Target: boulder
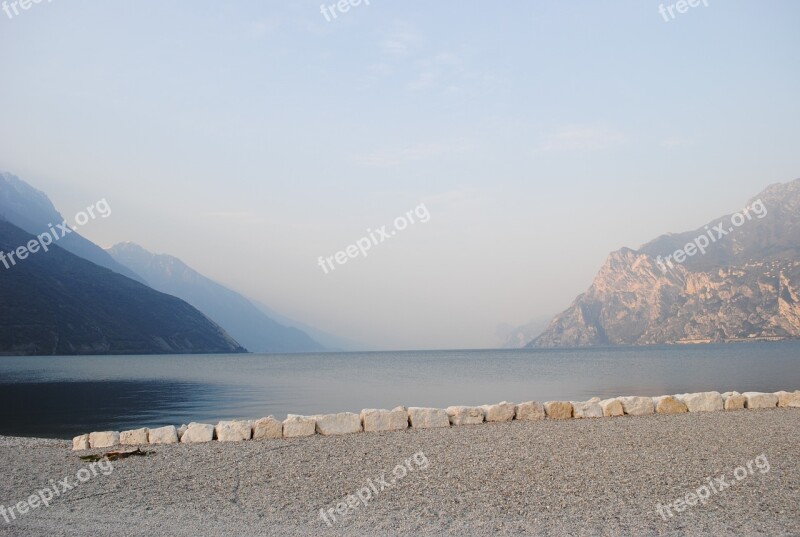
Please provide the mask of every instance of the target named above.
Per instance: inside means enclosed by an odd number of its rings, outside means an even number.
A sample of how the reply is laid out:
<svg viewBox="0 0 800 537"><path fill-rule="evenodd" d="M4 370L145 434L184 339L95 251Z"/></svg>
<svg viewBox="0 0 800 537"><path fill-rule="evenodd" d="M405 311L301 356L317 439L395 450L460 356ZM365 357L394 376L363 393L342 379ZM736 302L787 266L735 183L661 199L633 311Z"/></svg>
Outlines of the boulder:
<svg viewBox="0 0 800 537"><path fill-rule="evenodd" d="M171 425L149 430L148 438L150 444L173 444L178 442L177 428Z"/></svg>
<svg viewBox="0 0 800 537"><path fill-rule="evenodd" d="M719 392L712 391L710 392L705 392L682 394L675 395L675 397L685 404L690 412L703 412L720 411L724 409L724 404L722 396Z"/></svg>
<svg viewBox="0 0 800 537"><path fill-rule="evenodd" d="M203 443L212 441L214 437L215 427L211 424L197 423L193 422L188 425L186 430L180 439L180 443Z"/></svg>
<svg viewBox="0 0 800 537"><path fill-rule="evenodd" d="M778 397L778 407L785 407L800 408L800 391L790 392L783 391L779 391L774 394Z"/></svg>
<svg viewBox="0 0 800 537"><path fill-rule="evenodd" d="M89 439L89 434L83 434L73 438L73 445L72 449L75 451L87 450L90 448Z"/></svg>
<svg viewBox="0 0 800 537"><path fill-rule="evenodd" d="M570 402L560 401L550 401L544 403L545 414L548 419L570 419L573 415L573 407Z"/></svg>
<svg viewBox="0 0 800 537"><path fill-rule="evenodd" d="M685 403L670 395L661 396L653 398L653 402L655 406L655 412L661 414L672 414L685 413L689 411Z"/></svg>
<svg viewBox="0 0 800 537"><path fill-rule="evenodd" d="M409 407L408 412L409 421L411 427L416 429L437 428L443 428L450 427L449 417L444 409L429 408L413 407Z"/></svg>
<svg viewBox="0 0 800 537"><path fill-rule="evenodd" d="M240 420L233 420L231 421L220 421L215 428L216 436L217 440L223 442L230 442L245 441L250 439L252 435L252 427L250 421Z"/></svg>
<svg viewBox="0 0 800 537"><path fill-rule="evenodd" d="M573 416L576 418L594 418L603 417L604 413L600 403L600 398L593 398L588 401L582 402L571 402L573 409Z"/></svg>
<svg viewBox="0 0 800 537"><path fill-rule="evenodd" d="M105 448L112 447L119 444L120 433L115 431L108 431L104 432L93 432L89 434L89 443L91 448Z"/></svg>
<svg viewBox="0 0 800 537"><path fill-rule="evenodd" d="M738 392L735 391L731 392L726 392L722 394L724 405L724 410L729 410L744 409L746 402L746 397Z"/></svg>
<svg viewBox="0 0 800 537"><path fill-rule="evenodd" d="M622 397L618 398L622 405L625 414L627 415L638 416L652 414L654 413L654 405L651 397L642 397L633 396L629 397Z"/></svg>
<svg viewBox="0 0 800 537"><path fill-rule="evenodd" d="M469 425L474 425L484 423L485 412L483 407L451 406L446 409L450 424L454 426Z"/></svg>
<svg viewBox="0 0 800 537"><path fill-rule="evenodd" d="M270 416L259 419L253 422L253 439L275 439L283 437L283 426L281 422L274 418L274 416Z"/></svg>
<svg viewBox="0 0 800 537"><path fill-rule="evenodd" d="M483 412L484 410L485 421L490 422L499 422L512 421L515 414L515 404L504 401L500 403L489 405L482 405Z"/></svg>
<svg viewBox="0 0 800 537"><path fill-rule="evenodd" d="M324 436L339 435L357 433L362 431L361 421L360 416L349 412L316 416L316 432Z"/></svg>
<svg viewBox="0 0 800 537"><path fill-rule="evenodd" d="M515 419L523 421L536 421L545 419L545 414L544 407L540 402L532 401L517 404L515 410Z"/></svg>
<svg viewBox="0 0 800 537"><path fill-rule="evenodd" d="M624 416L624 409L622 403L616 398L611 398L600 401L600 405L603 411L604 417L609 417Z"/></svg>
<svg viewBox="0 0 800 537"><path fill-rule="evenodd" d="M777 406L780 398L774 393L750 392L746 392L743 394L746 398L746 408L754 409L763 408L773 408Z"/></svg>
<svg viewBox="0 0 800 537"><path fill-rule="evenodd" d="M144 445L148 444L148 428L139 428L141 429L122 431L120 434L120 445Z"/></svg>
<svg viewBox="0 0 800 537"><path fill-rule="evenodd" d="M177 428L177 432L178 440L180 441L182 437L185 433L188 428L188 424L182 424L181 426Z"/></svg>
<svg viewBox="0 0 800 537"><path fill-rule="evenodd" d="M289 414L282 424L283 426L283 437L288 438L302 437L314 435L316 430L315 419L314 417L304 416Z"/></svg>
<svg viewBox="0 0 800 537"><path fill-rule="evenodd" d="M399 406L392 410L380 409L363 409L360 414L364 432L374 432L403 430L408 428L408 412L405 407Z"/></svg>

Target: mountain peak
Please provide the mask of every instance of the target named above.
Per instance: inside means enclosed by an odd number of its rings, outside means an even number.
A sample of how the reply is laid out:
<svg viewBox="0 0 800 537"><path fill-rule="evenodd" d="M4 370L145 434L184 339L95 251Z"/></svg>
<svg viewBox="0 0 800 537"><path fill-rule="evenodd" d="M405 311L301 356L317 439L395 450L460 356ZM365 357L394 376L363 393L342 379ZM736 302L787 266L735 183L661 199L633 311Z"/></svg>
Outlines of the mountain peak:
<svg viewBox="0 0 800 537"><path fill-rule="evenodd" d="M0 172L0 214L10 223L32 235L38 235L47 231L50 226L66 222L45 193L35 188L18 177L8 172ZM145 283L139 275L115 261L101 248L85 238L75 230L59 239L56 245L95 264L109 269L141 283Z"/></svg>
<svg viewBox="0 0 800 537"><path fill-rule="evenodd" d="M694 231L663 235L635 250L624 248L611 253L586 292L577 297L571 306L553 319L547 329L527 345L543 347L675 343L800 338L800 303L794 299L800 290L800 178L791 182L772 184L749 201L740 211L721 217Z"/></svg>

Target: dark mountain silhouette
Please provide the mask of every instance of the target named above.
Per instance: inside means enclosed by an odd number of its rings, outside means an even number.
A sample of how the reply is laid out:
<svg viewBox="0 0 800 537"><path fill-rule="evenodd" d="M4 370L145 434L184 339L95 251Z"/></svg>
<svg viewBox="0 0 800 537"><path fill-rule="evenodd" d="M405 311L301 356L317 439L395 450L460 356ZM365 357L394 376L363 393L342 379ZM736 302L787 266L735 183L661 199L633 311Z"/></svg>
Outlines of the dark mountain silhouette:
<svg viewBox="0 0 800 537"><path fill-rule="evenodd" d="M138 282L72 254L59 246L52 245L48 251L38 251L5 266L0 263L0 354L9 355L128 354L203 353L225 353L246 351L221 328L186 302L156 291ZM7 254L35 239L32 235L9 222L0 220L0 251Z"/></svg>
<svg viewBox="0 0 800 537"><path fill-rule="evenodd" d="M0 172L0 215L9 222L31 234L36 235L46 232L51 225L55 226L65 220L45 194L14 175L6 172ZM113 260L111 256L101 248L74 231L57 240L57 244L64 249L91 262L138 281L142 283L146 283L140 276Z"/></svg>

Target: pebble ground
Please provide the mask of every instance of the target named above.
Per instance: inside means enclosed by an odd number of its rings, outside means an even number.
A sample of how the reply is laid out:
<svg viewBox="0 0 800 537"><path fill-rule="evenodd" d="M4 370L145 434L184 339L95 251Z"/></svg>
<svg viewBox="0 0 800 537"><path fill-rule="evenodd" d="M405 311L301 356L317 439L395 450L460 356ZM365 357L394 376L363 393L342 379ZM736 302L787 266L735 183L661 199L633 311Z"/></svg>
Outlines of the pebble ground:
<svg viewBox="0 0 800 537"><path fill-rule="evenodd" d="M0 536L43 537L103 535L126 536L203 536L451 535L456 536L515 535L800 535L800 408L559 421L517 422L391 433L195 445L148 446L149 456L116 461L109 475L98 474L52 501L49 507L39 507L8 523L0 517ZM0 504L8 507L66 476L74 483L78 471L89 466L62 441L0 437ZM699 504L665 519L656 512L657 504L671 503L722 475L731 486L711 496L706 505ZM328 527L319 514L373 483L379 490L381 476L391 485ZM738 482L733 472L763 454L770 465L765 473L752 463L753 473ZM398 464L413 468L400 480L392 472Z"/></svg>

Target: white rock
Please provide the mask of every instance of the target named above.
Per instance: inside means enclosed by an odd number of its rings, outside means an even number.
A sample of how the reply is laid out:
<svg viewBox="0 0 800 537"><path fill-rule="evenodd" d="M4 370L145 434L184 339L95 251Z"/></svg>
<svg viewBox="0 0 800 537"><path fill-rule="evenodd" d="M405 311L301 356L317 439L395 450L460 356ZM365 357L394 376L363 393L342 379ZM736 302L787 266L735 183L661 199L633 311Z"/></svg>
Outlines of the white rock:
<svg viewBox="0 0 800 537"><path fill-rule="evenodd" d="M89 443L91 448L105 448L112 447L119 444L120 433L115 431L108 431L104 432L93 432L89 434Z"/></svg>
<svg viewBox="0 0 800 537"><path fill-rule="evenodd" d="M89 434L83 434L73 438L73 451L87 450L90 448L89 439Z"/></svg>
<svg viewBox="0 0 800 537"><path fill-rule="evenodd" d="M571 402L573 409L573 416L576 418L595 418L604 417L603 407L601 407L599 398L593 398L588 401L582 402Z"/></svg>
<svg viewBox="0 0 800 537"><path fill-rule="evenodd" d="M173 444L178 442L177 430L175 426L169 425L171 426L167 426L149 430L148 438L150 444Z"/></svg>
<svg viewBox="0 0 800 537"><path fill-rule="evenodd" d="M353 413L346 412L333 414L315 416L316 422L316 432L324 436L340 435L357 433L362 431L360 416Z"/></svg>
<svg viewBox="0 0 800 537"><path fill-rule="evenodd" d="M413 407L409 407L408 412L410 426L415 429L434 428L443 428L450 427L448 415L444 409L429 408Z"/></svg>
<svg viewBox="0 0 800 537"><path fill-rule="evenodd" d="M545 414L544 407L540 402L532 401L528 401L516 405L515 412L515 419L523 421L536 421L545 419Z"/></svg>
<svg viewBox="0 0 800 537"><path fill-rule="evenodd" d="M625 411L621 402L618 398L610 398L601 401L599 403L603 411L604 417L610 417L623 416Z"/></svg>
<svg viewBox="0 0 800 537"><path fill-rule="evenodd" d="M746 402L746 397L738 392L734 391L732 392L724 392L722 395L724 403L724 410L731 410L744 409Z"/></svg>
<svg viewBox="0 0 800 537"><path fill-rule="evenodd" d="M380 409L365 409L361 411L360 416L364 432L377 432L403 430L408 428L408 412L405 407L399 406L392 410Z"/></svg>
<svg viewBox="0 0 800 537"><path fill-rule="evenodd" d="M148 444L148 428L141 428L134 430L122 431L120 434L120 445L143 445Z"/></svg>
<svg viewBox="0 0 800 537"><path fill-rule="evenodd" d="M220 421L215 428L217 440L223 442L232 442L249 440L252 435L252 427L250 421L238 420L234 420L230 421Z"/></svg>
<svg viewBox="0 0 800 537"><path fill-rule="evenodd" d="M504 422L513 420L515 413L515 404L504 401L498 404L484 405L480 408L484 409L485 421L490 422Z"/></svg>
<svg viewBox="0 0 800 537"><path fill-rule="evenodd" d="M188 425L186 430L180 439L180 443L203 443L212 441L214 437L215 427L211 424L197 423L193 422Z"/></svg>
<svg viewBox="0 0 800 537"><path fill-rule="evenodd" d="M282 430L283 424L272 416L259 419L253 422L253 439L274 439L281 438L283 435Z"/></svg>
<svg viewBox="0 0 800 537"><path fill-rule="evenodd" d="M773 393L751 392L746 392L742 394L747 398L746 408L756 409L761 408L773 408L777 406L779 399L777 395Z"/></svg>
<svg viewBox="0 0 800 537"><path fill-rule="evenodd" d="M456 406L452 406L445 409L451 425L455 426L466 425L474 425L484 423L484 408L480 407Z"/></svg>
<svg viewBox="0 0 800 537"><path fill-rule="evenodd" d="M714 391L709 392L704 392L680 394L673 396L685 404L690 412L701 412L720 411L724 409L724 402L721 393Z"/></svg>
<svg viewBox="0 0 800 537"><path fill-rule="evenodd" d="M625 414L635 416L654 414L654 405L651 397L644 397L630 396L628 397L622 397L618 398L622 405Z"/></svg>
<svg viewBox="0 0 800 537"><path fill-rule="evenodd" d="M800 408L800 391L790 392L784 391L780 391L775 393L778 398L778 407L787 407Z"/></svg>
<svg viewBox="0 0 800 537"><path fill-rule="evenodd" d="M185 433L188 428L188 424L182 424L181 426L177 428L177 432L178 440L180 441L182 437Z"/></svg>
<svg viewBox="0 0 800 537"><path fill-rule="evenodd" d="M290 438L310 436L315 434L315 418L313 417L289 414L283 422L283 437Z"/></svg>

